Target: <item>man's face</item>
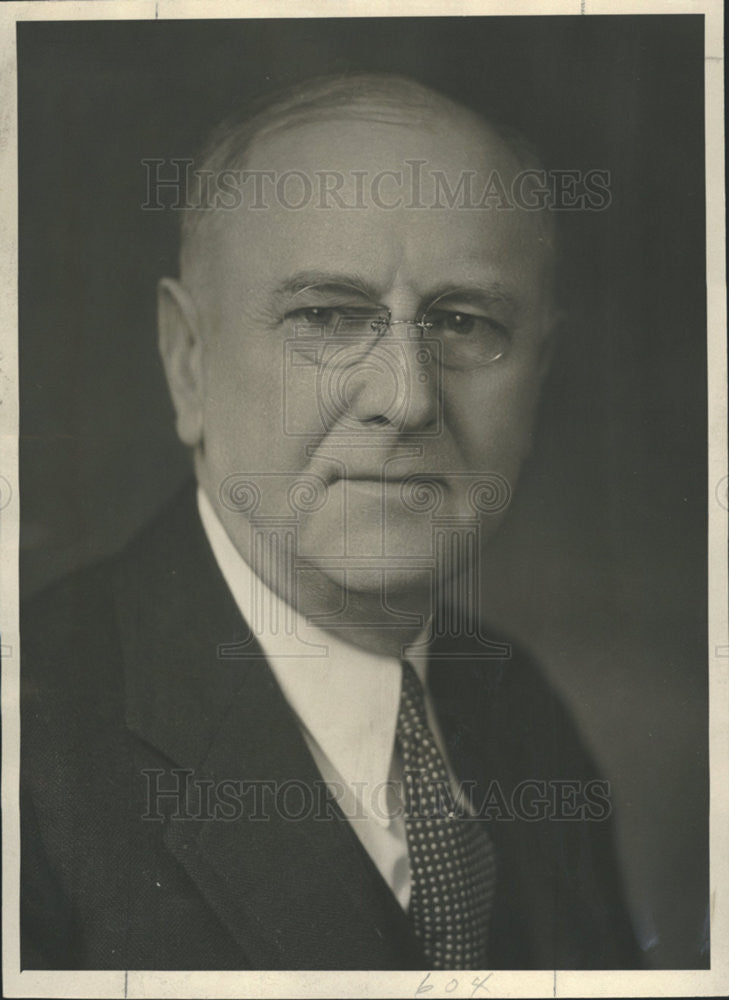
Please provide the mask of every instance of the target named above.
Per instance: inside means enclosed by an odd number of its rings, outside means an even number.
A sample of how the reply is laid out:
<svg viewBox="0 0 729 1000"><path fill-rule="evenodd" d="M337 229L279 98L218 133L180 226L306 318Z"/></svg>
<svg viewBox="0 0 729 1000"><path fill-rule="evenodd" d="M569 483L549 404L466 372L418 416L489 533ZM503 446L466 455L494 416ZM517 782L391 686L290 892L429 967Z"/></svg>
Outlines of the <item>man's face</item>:
<svg viewBox="0 0 729 1000"><path fill-rule="evenodd" d="M541 377L550 305L545 250L536 216L519 209L471 208L438 200L431 177L440 170L454 192L465 170L476 172L471 181L475 202L495 169L507 188L519 166L501 140L471 126L438 121L429 126L343 120L293 127L258 141L246 167L252 170L303 172L319 192L318 171L329 170L344 178L337 197L321 203L317 193L301 209L292 208L305 190L295 178L288 180L282 205L272 182L262 208L225 212L206 237L206 261L195 294L204 325L202 440L198 474L237 548L251 562L252 529L277 527L283 539L293 516L295 559L330 580L357 592L380 591L384 568L388 590L424 587L444 555L434 537L438 526L477 524L483 543L500 521L529 445L531 423ZM423 161L420 206L407 187L408 161ZM372 199L372 177L386 170L402 172L403 184L383 175L378 195ZM389 209L382 206L400 195L405 204ZM391 325L381 325L382 307L388 309ZM430 326L412 324L424 315Z"/></svg>

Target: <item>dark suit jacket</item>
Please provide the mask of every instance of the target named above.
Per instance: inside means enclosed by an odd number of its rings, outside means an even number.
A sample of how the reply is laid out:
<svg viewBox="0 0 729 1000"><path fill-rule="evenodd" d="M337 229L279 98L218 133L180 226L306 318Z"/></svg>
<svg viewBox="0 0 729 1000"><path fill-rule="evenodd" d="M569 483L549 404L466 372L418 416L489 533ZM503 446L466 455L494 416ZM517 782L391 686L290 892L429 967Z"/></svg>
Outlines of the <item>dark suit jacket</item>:
<svg viewBox="0 0 729 1000"><path fill-rule="evenodd" d="M196 512L193 488L187 488L120 556L78 574L46 593L22 616L22 967L33 969L417 969L428 967L403 911L338 809L292 821L268 809L268 819L251 819L251 806L231 818L199 818L199 801L179 811L173 800L163 800L164 819L148 819L150 782L170 788L174 769L185 769L196 795L200 780L321 784L320 776L265 658L221 659L218 646L247 639L248 632L209 549ZM496 798L489 828L498 852L498 885L492 920L490 968L607 968L640 966L620 897L607 821L507 818ZM599 777L555 693L530 662L515 652L507 659L457 662L435 659L430 681L453 765L462 779L476 782L476 801L495 780L506 801L522 779L584 781Z"/></svg>

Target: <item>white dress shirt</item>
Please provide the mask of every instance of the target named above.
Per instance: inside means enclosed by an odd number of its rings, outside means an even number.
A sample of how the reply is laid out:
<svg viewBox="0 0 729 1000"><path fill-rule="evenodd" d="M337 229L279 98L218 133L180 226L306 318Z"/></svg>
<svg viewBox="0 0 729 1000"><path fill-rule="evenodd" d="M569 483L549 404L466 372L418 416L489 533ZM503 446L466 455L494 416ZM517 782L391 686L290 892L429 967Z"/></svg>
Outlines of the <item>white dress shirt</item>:
<svg viewBox="0 0 729 1000"><path fill-rule="evenodd" d="M198 488L198 508L203 526L217 563L239 609L262 648L283 693L300 724L304 738L324 781L344 812L365 849L404 909L408 907L411 889L406 835L401 805L395 790L401 786L401 766L394 751L401 682L401 666L398 658L371 653L313 625L265 586L234 547L203 490ZM422 647L409 649L407 658L424 684L428 658ZM430 725L448 767L443 741L426 688L426 704Z"/></svg>

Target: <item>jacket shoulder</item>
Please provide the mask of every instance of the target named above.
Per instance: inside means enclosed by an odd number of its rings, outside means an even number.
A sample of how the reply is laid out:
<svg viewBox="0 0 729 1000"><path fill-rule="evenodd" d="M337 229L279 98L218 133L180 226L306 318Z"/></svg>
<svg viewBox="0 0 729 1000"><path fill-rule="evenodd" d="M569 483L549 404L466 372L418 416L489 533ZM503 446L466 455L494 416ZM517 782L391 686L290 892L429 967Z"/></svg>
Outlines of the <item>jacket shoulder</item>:
<svg viewBox="0 0 729 1000"><path fill-rule="evenodd" d="M55 676L63 663L74 664L77 670L101 670L106 659L90 654L107 654L119 644L118 614L116 608L118 591L129 581L140 590L140 599L144 599L145 578L149 577L148 567L167 561L164 554L185 544L181 521L190 518L192 488L189 484L152 518L116 553L75 571L48 586L38 594L22 602L20 611L21 653L24 679L51 666Z"/></svg>
<svg viewBox="0 0 729 1000"><path fill-rule="evenodd" d="M20 618L23 657L52 655L56 651L73 643L86 626L97 623L111 604L111 582L114 559L108 558L91 565L81 568L63 577L45 588L39 593L21 602Z"/></svg>

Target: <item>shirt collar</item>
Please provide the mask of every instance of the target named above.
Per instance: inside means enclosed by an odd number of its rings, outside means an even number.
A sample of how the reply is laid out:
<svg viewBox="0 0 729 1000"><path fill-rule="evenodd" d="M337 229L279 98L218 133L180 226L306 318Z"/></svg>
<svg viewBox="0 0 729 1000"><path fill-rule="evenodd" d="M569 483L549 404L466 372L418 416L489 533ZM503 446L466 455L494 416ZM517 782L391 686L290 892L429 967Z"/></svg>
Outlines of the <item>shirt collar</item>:
<svg viewBox="0 0 729 1000"><path fill-rule="evenodd" d="M308 623L304 617L274 594L257 576L235 548L202 488L198 488L198 509L212 552L240 611L254 633L287 700L298 719L344 781L353 791L370 818L385 827L389 821L382 811L368 808L374 797L372 791L388 780L392 761L401 686L401 668L398 658L373 654ZM408 656L422 682L425 678L427 655L419 649ZM284 621L294 628L283 629L277 626Z"/></svg>

